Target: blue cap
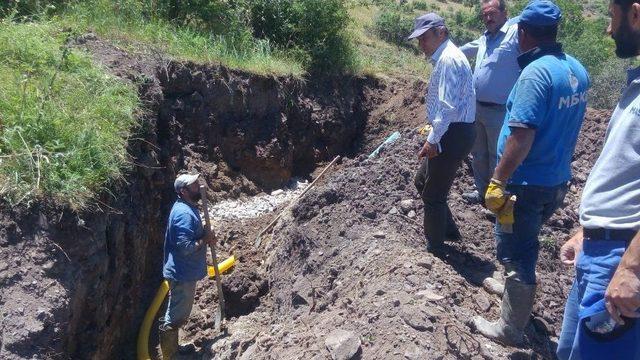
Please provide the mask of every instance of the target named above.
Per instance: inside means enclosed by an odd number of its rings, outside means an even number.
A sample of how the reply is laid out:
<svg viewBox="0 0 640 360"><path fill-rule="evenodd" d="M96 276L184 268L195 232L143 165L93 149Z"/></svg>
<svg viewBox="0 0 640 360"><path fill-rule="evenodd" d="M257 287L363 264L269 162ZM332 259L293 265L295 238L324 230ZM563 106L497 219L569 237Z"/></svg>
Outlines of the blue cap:
<svg viewBox="0 0 640 360"><path fill-rule="evenodd" d="M409 34L408 40L418 37L430 29L436 27L444 26L445 24L444 19L438 15L434 13L429 13L416 18L413 31L410 36Z"/></svg>
<svg viewBox="0 0 640 360"><path fill-rule="evenodd" d="M532 0L526 6L518 18L518 22L520 22L536 26L550 26L558 24L562 17L561 9L552 1L548 0Z"/></svg>

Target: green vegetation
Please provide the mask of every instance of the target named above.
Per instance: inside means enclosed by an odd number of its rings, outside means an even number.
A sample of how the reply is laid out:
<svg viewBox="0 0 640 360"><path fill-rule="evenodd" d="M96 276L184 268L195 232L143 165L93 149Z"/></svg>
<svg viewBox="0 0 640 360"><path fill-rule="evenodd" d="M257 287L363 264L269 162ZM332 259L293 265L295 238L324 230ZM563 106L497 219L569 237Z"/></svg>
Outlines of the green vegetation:
<svg viewBox="0 0 640 360"><path fill-rule="evenodd" d="M134 114L138 103L136 89L109 75L103 70L93 65L88 56L64 46L66 36L49 23L29 24L16 24L4 19L0 24L0 115L2 123L0 137L0 194L14 204L31 200L43 194L76 208L82 208L95 192L105 186L109 181L120 177L123 168L127 163L126 146L134 121Z"/></svg>
<svg viewBox="0 0 640 360"><path fill-rule="evenodd" d="M137 51L159 52L176 60L221 63L227 67L263 74L286 75L297 77L351 73L427 80L431 68L414 42L406 41L415 17L429 11L439 12L446 19L454 42L462 44L479 36L483 28L478 13L478 0L301 0L22 0L5 0L0 6L0 195L13 203L23 203L44 195L77 208L83 208L92 197L122 175L129 163L126 147L128 139L135 130L138 102L135 86L114 78L79 50L67 47L67 40L90 31L122 47ZM604 33L607 20L602 3L590 1L557 0L564 13L560 39L568 52L586 65L593 79L592 106L612 108L625 81L623 69L631 63L615 59L612 40ZM510 14L517 14L528 0L511 1Z"/></svg>

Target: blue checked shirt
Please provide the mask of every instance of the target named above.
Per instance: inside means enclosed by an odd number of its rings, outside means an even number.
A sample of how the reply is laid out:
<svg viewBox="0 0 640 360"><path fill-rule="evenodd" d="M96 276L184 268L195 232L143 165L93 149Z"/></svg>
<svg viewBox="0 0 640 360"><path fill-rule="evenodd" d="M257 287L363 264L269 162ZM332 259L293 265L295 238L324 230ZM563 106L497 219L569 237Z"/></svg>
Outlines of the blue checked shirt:
<svg viewBox="0 0 640 360"><path fill-rule="evenodd" d="M520 67L516 59L520 54L517 31L518 26L513 19L506 22L495 35L486 32L479 38L460 47L461 51L469 58L475 56L474 84L478 101L499 104L505 104L512 89L520 73Z"/></svg>
<svg viewBox="0 0 640 360"><path fill-rule="evenodd" d="M430 58L433 68L426 97L426 108L427 122L432 125L432 129L426 140L430 143L439 145L441 139L448 129L449 124L458 122L467 123L473 123L475 115L475 91L473 85L471 68L465 56L450 40L445 40Z"/></svg>

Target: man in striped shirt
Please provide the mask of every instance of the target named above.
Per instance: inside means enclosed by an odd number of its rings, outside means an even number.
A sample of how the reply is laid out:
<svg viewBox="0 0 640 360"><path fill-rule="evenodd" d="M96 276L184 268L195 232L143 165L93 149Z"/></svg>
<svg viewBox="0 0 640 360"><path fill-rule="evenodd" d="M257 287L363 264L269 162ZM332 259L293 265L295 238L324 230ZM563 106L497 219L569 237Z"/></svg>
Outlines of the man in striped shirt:
<svg viewBox="0 0 640 360"><path fill-rule="evenodd" d="M471 68L465 56L449 39L449 33L442 18L433 12L416 18L414 30L408 39L417 38L421 49L433 64L433 69L426 97L426 119L432 129L418 155L422 162L415 178L415 184L424 202L424 230L429 251L440 254L445 238L453 240L458 239L460 235L447 204L447 197L458 169L462 162L469 154L473 146L476 134L474 123L475 113L475 91L473 86Z"/></svg>

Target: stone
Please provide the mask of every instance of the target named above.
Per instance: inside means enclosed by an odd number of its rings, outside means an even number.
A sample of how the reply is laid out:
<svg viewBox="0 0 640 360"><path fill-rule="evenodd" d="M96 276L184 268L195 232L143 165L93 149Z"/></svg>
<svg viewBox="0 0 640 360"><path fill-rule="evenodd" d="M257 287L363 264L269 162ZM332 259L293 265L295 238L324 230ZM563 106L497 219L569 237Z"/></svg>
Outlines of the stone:
<svg viewBox="0 0 640 360"><path fill-rule="evenodd" d="M339 329L337 329L330 333L325 340L325 345L333 360L349 360L354 358L361 350L361 341L358 335L353 332Z"/></svg>
<svg viewBox="0 0 640 360"><path fill-rule="evenodd" d="M382 239L386 238L386 234L382 231L378 231L373 234L374 239L375 238Z"/></svg>
<svg viewBox="0 0 640 360"><path fill-rule="evenodd" d="M434 327L433 323L430 318L430 316L419 308L412 306L404 309L403 310L400 315L401 319L409 326L414 329L421 332L429 331L430 332L434 331Z"/></svg>
<svg viewBox="0 0 640 360"><path fill-rule="evenodd" d="M414 209L414 204L413 200L409 199L404 199L406 200L402 200L399 205L401 210L404 214L407 214Z"/></svg>
<svg viewBox="0 0 640 360"><path fill-rule="evenodd" d="M432 290L426 289L427 290L418 291L420 292L416 293L416 297L420 299L425 299L429 301L440 301L444 299L445 297L436 293Z"/></svg>
<svg viewBox="0 0 640 360"><path fill-rule="evenodd" d="M398 209L396 207L392 207L389 211L389 214L393 215L398 214Z"/></svg>
<svg viewBox="0 0 640 360"><path fill-rule="evenodd" d="M411 210L407 215L408 217L413 219L414 218L416 217L416 214L414 210Z"/></svg>
<svg viewBox="0 0 640 360"><path fill-rule="evenodd" d="M422 349L416 346L413 346L405 351L404 353L404 357L409 360L418 360L427 359L426 355L427 355Z"/></svg>
<svg viewBox="0 0 640 360"><path fill-rule="evenodd" d="M497 295L501 296L503 294L504 290L504 284L494 278L490 277L484 279L483 284L483 288L490 294Z"/></svg>
<svg viewBox="0 0 640 360"><path fill-rule="evenodd" d="M489 310L491 306L491 302L489 300L484 294L480 293L479 293L474 296L474 300L476 304L481 311L485 312Z"/></svg>
<svg viewBox="0 0 640 360"><path fill-rule="evenodd" d="M426 268L424 269L431 270L433 265L431 260L421 260L416 263L416 265L419 267Z"/></svg>

